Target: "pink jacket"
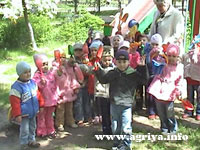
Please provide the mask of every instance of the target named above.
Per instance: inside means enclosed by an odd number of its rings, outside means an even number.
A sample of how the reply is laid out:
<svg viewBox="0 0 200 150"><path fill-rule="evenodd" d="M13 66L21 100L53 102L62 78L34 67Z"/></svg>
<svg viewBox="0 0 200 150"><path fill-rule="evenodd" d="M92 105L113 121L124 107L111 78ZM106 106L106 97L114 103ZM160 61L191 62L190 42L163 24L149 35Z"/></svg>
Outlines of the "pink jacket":
<svg viewBox="0 0 200 150"><path fill-rule="evenodd" d="M84 79L83 75L78 65L73 66L75 67L70 66L66 61L65 65L60 67L62 71L62 74L60 75L59 76L57 72L56 75L56 82L59 88L59 91L60 99L58 103L70 102L75 100L77 97L77 92L76 94L75 90L80 88L80 83L82 83Z"/></svg>
<svg viewBox="0 0 200 150"><path fill-rule="evenodd" d="M176 97L183 93L185 89L182 88L184 88L183 83L184 85L183 76L183 65L181 64L175 65L171 65L167 64L163 69L163 70L162 74L160 74L156 75L150 85L147 90L147 92L155 97L156 99L166 101L173 101L177 98Z"/></svg>
<svg viewBox="0 0 200 150"><path fill-rule="evenodd" d="M58 88L55 81L55 72L53 71L49 71L45 74L46 73L43 73L43 77L40 72L41 71L36 71L34 75L33 79L36 83L37 84L40 91L44 99L44 105L45 107L54 106L56 105L59 98L58 92ZM41 82L42 78L44 81L44 83Z"/></svg>
<svg viewBox="0 0 200 150"><path fill-rule="evenodd" d="M135 69L139 63L140 61L140 56L139 52L136 51L135 53L129 53L129 58L130 66Z"/></svg>

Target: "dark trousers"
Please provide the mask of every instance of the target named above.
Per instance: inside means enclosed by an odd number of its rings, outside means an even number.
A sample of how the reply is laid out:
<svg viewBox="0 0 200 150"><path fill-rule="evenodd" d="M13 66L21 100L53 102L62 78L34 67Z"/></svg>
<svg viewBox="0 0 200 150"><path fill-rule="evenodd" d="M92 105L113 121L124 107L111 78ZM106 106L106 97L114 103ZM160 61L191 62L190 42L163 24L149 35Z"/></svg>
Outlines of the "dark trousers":
<svg viewBox="0 0 200 150"><path fill-rule="evenodd" d="M170 133L175 133L178 129L178 125L175 117L174 108L174 102L172 101L165 101L158 100L154 101L156 102L157 111L161 122L161 132Z"/></svg>
<svg viewBox="0 0 200 150"><path fill-rule="evenodd" d="M155 98L151 95L147 93L146 94L146 101L147 107L148 115L153 115L157 114L156 103L155 102ZM153 79L153 75L152 78L151 76L148 82L148 86L147 87L150 85Z"/></svg>
<svg viewBox="0 0 200 150"><path fill-rule="evenodd" d="M97 97L95 98L98 99L100 101L100 105L102 117L102 126L103 134L108 135L112 134L111 126L111 122L110 109L110 100L109 98Z"/></svg>
<svg viewBox="0 0 200 150"><path fill-rule="evenodd" d="M196 113L198 115L200 115L200 85L193 85L187 84L187 97L190 102L194 105L195 103L195 97L194 99L195 91L197 95L196 104L197 102ZM193 116L193 111L191 111L185 110L185 113L191 116Z"/></svg>

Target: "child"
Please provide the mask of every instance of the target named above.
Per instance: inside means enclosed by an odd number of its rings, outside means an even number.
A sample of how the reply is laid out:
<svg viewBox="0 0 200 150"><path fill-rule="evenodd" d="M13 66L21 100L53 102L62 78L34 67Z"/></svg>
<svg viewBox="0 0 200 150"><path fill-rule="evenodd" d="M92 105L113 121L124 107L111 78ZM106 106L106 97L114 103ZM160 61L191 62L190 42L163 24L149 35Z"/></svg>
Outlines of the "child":
<svg viewBox="0 0 200 150"><path fill-rule="evenodd" d="M96 100L100 102L100 105L102 117L102 126L103 134L108 135L112 134L111 128L110 111L110 107L109 90L109 84L103 84L99 83L99 82L95 77L95 93L94 93ZM101 66L103 71L108 72L110 70L114 69L114 66L112 62L113 57L114 53L113 48L112 50L111 46L104 46L104 50L103 55L101 61Z"/></svg>
<svg viewBox="0 0 200 150"><path fill-rule="evenodd" d="M37 89L36 83L31 79L31 67L25 62L19 62L16 67L16 71L19 77L14 83L11 87L9 98L11 104L12 112L12 118L14 118L20 125L20 135L19 135L21 147L22 150L29 149L29 147L33 147L36 148L40 147L40 144L36 142L35 136L36 124L36 116L39 111L39 103L41 108L42 107L44 103L44 101L40 94L40 93Z"/></svg>
<svg viewBox="0 0 200 150"><path fill-rule="evenodd" d="M88 89L87 87L88 81L88 77L87 73L88 67L87 65L83 63L84 59L83 54L84 56L83 49L83 44L79 43L75 43L73 47L74 51L75 64L76 63L77 63L83 73L84 77L84 79L83 83L82 83L78 93L77 98L74 102L73 104L74 112L74 117L76 122L79 127L83 127L85 124L85 122L87 122L91 120L91 107L89 99Z"/></svg>
<svg viewBox="0 0 200 150"><path fill-rule="evenodd" d="M137 68L139 70L135 70L129 66L129 55L127 51L123 50L116 52L116 64L117 68L114 69L105 74L100 68L96 73L96 75L101 84L105 84L109 83L110 84L109 91L111 103L111 109L112 129L112 133L115 135L119 135L121 134L126 135L126 138L120 142L121 141L116 138L114 140L113 149L117 149L117 147L120 149L130 150L131 148L131 143L130 136L132 133L132 128L131 124L132 120L132 110L133 96L135 92L135 90L138 84L145 84L147 81L148 75L147 68L144 63L146 61L142 60L141 64L144 65Z"/></svg>
<svg viewBox="0 0 200 150"><path fill-rule="evenodd" d="M151 38L150 43L148 43L146 44L144 49L146 57L146 60L150 76L147 87L146 86L146 90L148 86L149 86L153 79L155 75L155 74L160 73L164 63L160 63L159 65L154 65L155 60L163 60L163 58L161 58L160 54L162 54L162 37L158 34L154 34ZM147 93L146 94L146 101L148 114L148 118L151 119L156 119L157 115L157 113L155 101L154 97L153 97Z"/></svg>
<svg viewBox="0 0 200 150"><path fill-rule="evenodd" d="M174 111L174 101L176 98L181 96L183 92L182 86L183 82L183 65L177 61L180 53L179 47L177 45L171 44L168 47L166 52L168 60L168 63L164 68L161 74L157 74L154 78L149 87L147 91L150 94L155 97L155 100L158 113L161 123L161 131L163 134L172 133L172 134L177 132L178 126L175 116Z"/></svg>
<svg viewBox="0 0 200 150"><path fill-rule="evenodd" d="M33 79L36 83L44 99L44 110L38 114L37 119L37 136L43 137L47 137L54 138L56 135L55 131L54 124L53 114L55 110L55 106L57 105L57 101L59 98L57 91L57 86L55 80L55 74L53 70L51 72L48 68L48 59L46 55L44 54L35 54L34 57L34 61L37 68L37 70L34 75Z"/></svg>
<svg viewBox="0 0 200 150"><path fill-rule="evenodd" d="M184 70L184 77L186 78L187 84L187 92L188 96L187 97L192 104L194 105L194 93L196 90L197 94L197 99L196 116L196 120L200 120L200 83L200 35L196 35L193 41L193 42L190 47L190 51L185 55L188 56L189 60L190 61L186 64L186 62L183 63L187 65L185 65ZM183 113L183 118L185 118L192 117L194 112L193 111L185 110L184 115Z"/></svg>
<svg viewBox="0 0 200 150"><path fill-rule="evenodd" d="M129 52L130 44L130 42L125 40L123 42L122 40L119 44L118 50L122 50L121 49L125 50Z"/></svg>
<svg viewBox="0 0 200 150"><path fill-rule="evenodd" d="M75 123L75 121L73 115L73 101L76 100L78 91L80 87L79 81L80 82L82 82L83 78L83 77L82 73L80 69L77 65L70 62L72 60L67 61L66 59L66 55L64 51L60 51L60 60L61 64L60 65L58 69L57 67L58 74L56 74L56 82L58 86L59 90L60 100L57 102L59 103L56 108L56 111L55 124L58 129L58 131L64 131L64 125L74 128L78 127Z"/></svg>
<svg viewBox="0 0 200 150"><path fill-rule="evenodd" d="M94 96L94 75L92 71L87 72L89 73L88 84L88 91L90 99L91 105L92 117L94 120L92 121L96 124L100 123L101 121L101 115L100 104L99 100L96 100ZM95 41L93 42L92 43L89 48L90 48L91 54L90 60L88 64L89 67L93 67L97 58L96 56L100 46L103 46L102 43L103 42Z"/></svg>
<svg viewBox="0 0 200 150"><path fill-rule="evenodd" d="M114 51L114 57L116 53L117 52L119 47L119 43L123 41L124 40L123 37L124 36L122 36L118 34L119 35L116 35L112 37L111 38L111 46L113 47Z"/></svg>

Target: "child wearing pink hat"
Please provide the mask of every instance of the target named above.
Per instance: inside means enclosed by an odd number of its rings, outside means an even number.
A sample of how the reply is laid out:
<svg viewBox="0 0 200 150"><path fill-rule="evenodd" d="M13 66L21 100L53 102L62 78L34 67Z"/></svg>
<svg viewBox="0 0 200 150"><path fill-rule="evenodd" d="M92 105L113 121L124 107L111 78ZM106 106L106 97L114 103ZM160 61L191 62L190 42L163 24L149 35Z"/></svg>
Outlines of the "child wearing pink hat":
<svg viewBox="0 0 200 150"><path fill-rule="evenodd" d="M58 92L58 88L55 81L55 73L51 70L49 70L48 65L48 59L46 55L44 54L35 54L34 57L34 61L37 68L37 70L34 75L33 79L36 83L44 99L44 110L38 114L37 119L37 136L43 137L50 136L48 137L53 138L56 136L55 132L54 123L53 114L55 111L55 107L59 98Z"/></svg>
<svg viewBox="0 0 200 150"><path fill-rule="evenodd" d="M180 50L178 46L173 44L170 44L167 49L166 55L167 53L168 62L163 69L162 73L160 74L155 75L155 76L148 89L147 92L152 95L155 99L157 110L161 123L161 131L163 134L172 133L176 133L178 126L175 116L174 111L174 100L178 97L182 95L183 91L182 87L183 81L183 65L180 63L178 61Z"/></svg>

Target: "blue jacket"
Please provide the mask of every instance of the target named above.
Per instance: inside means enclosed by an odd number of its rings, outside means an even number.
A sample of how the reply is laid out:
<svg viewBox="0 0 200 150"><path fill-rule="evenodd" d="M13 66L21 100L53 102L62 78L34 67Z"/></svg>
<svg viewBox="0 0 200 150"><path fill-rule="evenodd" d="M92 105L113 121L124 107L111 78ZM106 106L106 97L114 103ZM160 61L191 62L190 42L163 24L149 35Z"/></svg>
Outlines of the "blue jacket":
<svg viewBox="0 0 200 150"><path fill-rule="evenodd" d="M10 95L10 96L12 95L17 97L21 100L20 105L21 103L21 116L28 116L30 118L35 117L39 110L39 103L37 97L37 88L36 83L32 80L27 81L29 82L22 82L18 80L11 86Z"/></svg>

